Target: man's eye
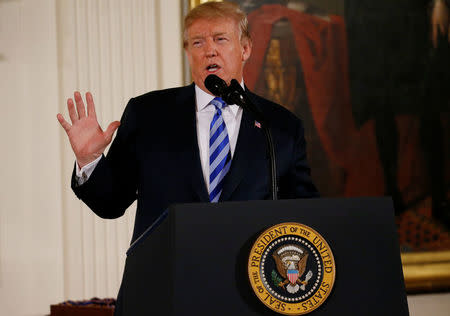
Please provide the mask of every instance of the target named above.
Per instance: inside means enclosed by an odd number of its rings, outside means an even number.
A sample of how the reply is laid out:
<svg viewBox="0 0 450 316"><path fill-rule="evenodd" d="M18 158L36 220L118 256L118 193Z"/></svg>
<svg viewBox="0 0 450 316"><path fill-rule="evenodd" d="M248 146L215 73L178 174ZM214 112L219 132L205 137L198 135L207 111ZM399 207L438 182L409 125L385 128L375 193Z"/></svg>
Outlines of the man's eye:
<svg viewBox="0 0 450 316"><path fill-rule="evenodd" d="M217 41L221 42L226 41L226 38L224 37L219 37L218 36Z"/></svg>
<svg viewBox="0 0 450 316"><path fill-rule="evenodd" d="M201 45L201 41L195 41L191 44L195 47L199 47Z"/></svg>

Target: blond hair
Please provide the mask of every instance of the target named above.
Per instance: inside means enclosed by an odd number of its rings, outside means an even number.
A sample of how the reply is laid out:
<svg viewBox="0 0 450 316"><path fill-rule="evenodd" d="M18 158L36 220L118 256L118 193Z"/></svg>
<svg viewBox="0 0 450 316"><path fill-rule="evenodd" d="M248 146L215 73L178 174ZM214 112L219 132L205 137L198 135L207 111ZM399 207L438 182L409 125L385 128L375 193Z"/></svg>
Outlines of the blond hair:
<svg viewBox="0 0 450 316"><path fill-rule="evenodd" d="M193 8L186 16L184 20L184 36L183 41L184 47L186 47L188 38L187 33L188 28L196 21L200 19L207 19L230 18L234 20L238 25L240 34L239 35L240 40L251 40L249 30L247 17L245 13L240 9L239 5L235 3L223 1L224 2L207 2Z"/></svg>

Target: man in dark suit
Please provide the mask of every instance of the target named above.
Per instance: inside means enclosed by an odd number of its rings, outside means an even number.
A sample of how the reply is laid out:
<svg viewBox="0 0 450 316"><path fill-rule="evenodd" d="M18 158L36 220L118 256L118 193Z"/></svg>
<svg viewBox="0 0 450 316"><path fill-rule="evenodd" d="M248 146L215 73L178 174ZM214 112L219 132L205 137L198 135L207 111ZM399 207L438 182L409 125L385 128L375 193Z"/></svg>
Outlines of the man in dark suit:
<svg viewBox="0 0 450 316"><path fill-rule="evenodd" d="M185 19L184 47L190 63L194 84L184 87L151 92L130 100L120 122L112 122L104 132L97 123L92 95L86 94L87 114L79 91L75 92L74 100L68 99L68 108L72 126L58 113L58 120L67 133L77 160L72 181L73 190L96 214L104 218L116 218L122 215L128 206L137 198L137 208L133 241L172 203L221 201L266 199L270 196L269 171L264 136L260 125L251 114L234 105L217 106L217 100L204 85L205 78L210 74L218 75L229 84L232 79L236 79L243 85L243 67L251 52L251 44L245 15L234 3L206 3L191 11ZM306 151L302 124L293 114L280 106L246 91L248 96L270 121L276 153L280 198L318 197L318 193L312 182L306 158ZM219 171L220 182L215 181L213 175L218 168L212 158L216 149L213 144L213 124L217 119L224 123L223 160L225 164ZM120 123L118 132L106 157L102 154ZM215 188L217 196L213 197Z"/></svg>

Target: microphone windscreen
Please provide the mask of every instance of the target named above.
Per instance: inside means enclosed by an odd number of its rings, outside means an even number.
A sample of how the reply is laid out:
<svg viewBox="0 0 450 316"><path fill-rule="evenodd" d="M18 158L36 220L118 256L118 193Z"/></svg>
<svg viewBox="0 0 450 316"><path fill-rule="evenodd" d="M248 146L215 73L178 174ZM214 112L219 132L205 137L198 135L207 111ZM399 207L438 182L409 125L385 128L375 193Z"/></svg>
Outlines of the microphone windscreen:
<svg viewBox="0 0 450 316"><path fill-rule="evenodd" d="M220 97L223 97L226 92L227 88L226 82L222 79L215 75L212 74L207 76L204 82L206 88L213 94Z"/></svg>
<svg viewBox="0 0 450 316"><path fill-rule="evenodd" d="M236 91L240 94L242 94L244 93L244 89L242 87L236 79L232 79L229 87L230 89Z"/></svg>

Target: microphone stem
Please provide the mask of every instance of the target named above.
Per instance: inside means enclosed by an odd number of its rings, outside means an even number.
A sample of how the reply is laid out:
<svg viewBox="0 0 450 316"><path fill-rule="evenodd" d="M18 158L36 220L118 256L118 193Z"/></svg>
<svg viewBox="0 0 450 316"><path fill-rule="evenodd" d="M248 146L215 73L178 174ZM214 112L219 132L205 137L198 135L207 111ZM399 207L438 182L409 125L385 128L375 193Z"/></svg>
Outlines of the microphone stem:
<svg viewBox="0 0 450 316"><path fill-rule="evenodd" d="M269 166L270 172L270 179L269 179L271 186L271 199L273 200L277 200L277 191L278 189L276 171L276 166L275 153L271 132L269 127L265 124L261 127L264 131L267 145L267 149L269 154L269 158L270 162Z"/></svg>

